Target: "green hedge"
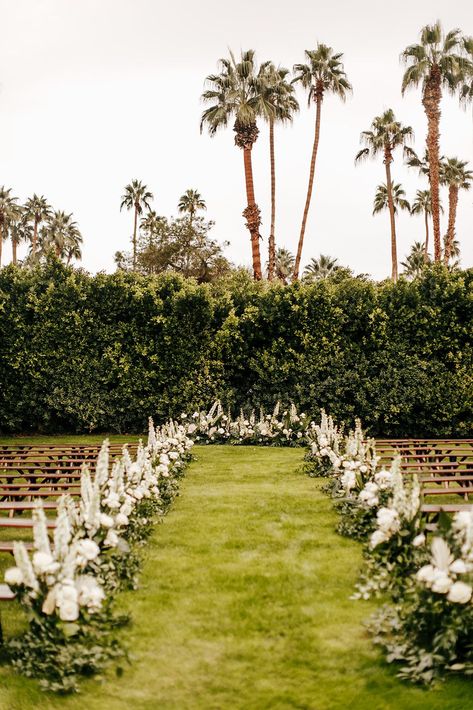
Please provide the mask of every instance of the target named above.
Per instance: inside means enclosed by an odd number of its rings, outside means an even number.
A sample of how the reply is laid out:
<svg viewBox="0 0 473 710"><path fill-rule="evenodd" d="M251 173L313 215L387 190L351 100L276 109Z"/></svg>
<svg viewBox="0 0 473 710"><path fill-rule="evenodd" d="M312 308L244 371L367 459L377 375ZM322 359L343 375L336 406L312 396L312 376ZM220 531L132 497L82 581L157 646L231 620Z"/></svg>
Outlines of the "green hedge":
<svg viewBox="0 0 473 710"><path fill-rule="evenodd" d="M472 435L473 411L472 339L473 307L473 270L450 274L442 268L427 270L421 280L376 283L354 278L331 279L313 284L288 286L256 284L240 273L213 286L199 285L176 276L144 277L121 273L92 275L53 262L33 270L5 267L0 272L0 431L10 432L144 431L149 413L158 420L209 404L217 395L233 406L248 405L272 407L276 399L294 402L310 413L323 406L338 419L349 423L358 415L374 435Z"/></svg>

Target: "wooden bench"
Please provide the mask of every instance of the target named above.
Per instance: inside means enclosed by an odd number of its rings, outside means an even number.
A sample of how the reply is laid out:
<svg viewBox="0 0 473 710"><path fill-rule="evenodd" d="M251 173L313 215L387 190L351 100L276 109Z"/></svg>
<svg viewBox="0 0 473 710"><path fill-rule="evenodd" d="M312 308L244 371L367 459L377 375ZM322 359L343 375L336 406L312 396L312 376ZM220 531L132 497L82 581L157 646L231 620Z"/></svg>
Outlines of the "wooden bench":
<svg viewBox="0 0 473 710"><path fill-rule="evenodd" d="M33 528L33 520L30 518L16 518L4 517L0 516L0 528L29 529ZM56 526L56 519L46 519L46 525L48 529L54 529Z"/></svg>

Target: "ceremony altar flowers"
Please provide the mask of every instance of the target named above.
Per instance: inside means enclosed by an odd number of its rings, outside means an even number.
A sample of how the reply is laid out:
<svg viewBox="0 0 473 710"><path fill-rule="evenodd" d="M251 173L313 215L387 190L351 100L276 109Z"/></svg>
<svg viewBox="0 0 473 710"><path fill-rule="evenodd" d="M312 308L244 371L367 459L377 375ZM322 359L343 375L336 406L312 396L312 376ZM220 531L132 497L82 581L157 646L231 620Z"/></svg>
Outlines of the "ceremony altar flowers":
<svg viewBox="0 0 473 710"><path fill-rule="evenodd" d="M242 409L236 418L232 418L230 411L224 412L221 402L217 400L208 411L195 412L190 416L186 414L181 415L181 420L186 423L185 428L186 433L193 438L196 443L220 443L266 445L286 445L305 444L309 421L306 413L298 413L294 404L282 411L279 403L276 404L272 414L267 414L261 407L258 416L254 409L246 414Z"/></svg>

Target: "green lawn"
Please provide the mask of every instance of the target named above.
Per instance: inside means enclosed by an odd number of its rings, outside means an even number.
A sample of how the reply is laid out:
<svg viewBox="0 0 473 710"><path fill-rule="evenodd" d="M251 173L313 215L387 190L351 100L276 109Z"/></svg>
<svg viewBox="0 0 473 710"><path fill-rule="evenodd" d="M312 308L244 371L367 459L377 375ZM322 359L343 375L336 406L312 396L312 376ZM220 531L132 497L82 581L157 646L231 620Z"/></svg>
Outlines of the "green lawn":
<svg viewBox="0 0 473 710"><path fill-rule="evenodd" d="M319 491L320 484L298 472L302 450L290 449L215 447L196 447L198 460L190 467L179 498L147 547L141 590L121 596L120 605L132 611L134 624L123 636L132 652L133 662L122 677L84 683L82 695L61 699L40 693L35 682L18 677L7 667L0 668L0 710L52 710L56 708L99 710L188 710L262 710L267 709L346 710L434 710L473 709L472 684L454 679L429 691L409 686L396 679L394 669L384 664L361 624L375 605L349 599L360 562L360 545L334 534L335 516L330 502ZM14 618L14 607L5 607L2 616L7 628Z"/></svg>

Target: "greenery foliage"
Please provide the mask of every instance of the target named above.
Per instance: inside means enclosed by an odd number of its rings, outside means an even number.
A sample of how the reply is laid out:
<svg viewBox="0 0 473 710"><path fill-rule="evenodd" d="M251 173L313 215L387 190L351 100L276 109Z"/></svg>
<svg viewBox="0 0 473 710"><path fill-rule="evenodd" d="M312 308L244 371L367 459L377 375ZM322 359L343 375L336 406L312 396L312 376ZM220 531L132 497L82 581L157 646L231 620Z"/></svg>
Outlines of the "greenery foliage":
<svg viewBox="0 0 473 710"><path fill-rule="evenodd" d="M176 275L146 276L122 272L92 276L54 261L31 269L5 268L0 272L0 430L5 431L143 431L146 427L145 414L151 413L158 420L204 407L217 398L237 411L240 406L262 406L269 411L278 399L285 407L292 401L310 416L323 407L350 427L359 415L371 435L463 436L471 431L473 403L471 327L473 270L450 273L441 266L427 267L417 279L378 283L337 274L310 284L254 284L247 272L237 272L212 284L199 285Z"/></svg>

